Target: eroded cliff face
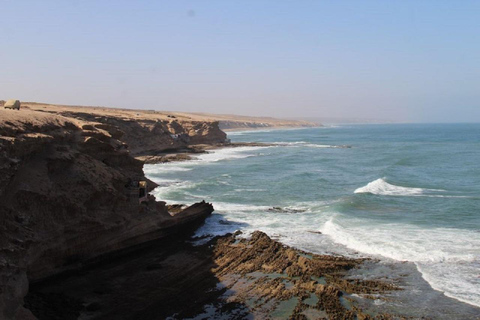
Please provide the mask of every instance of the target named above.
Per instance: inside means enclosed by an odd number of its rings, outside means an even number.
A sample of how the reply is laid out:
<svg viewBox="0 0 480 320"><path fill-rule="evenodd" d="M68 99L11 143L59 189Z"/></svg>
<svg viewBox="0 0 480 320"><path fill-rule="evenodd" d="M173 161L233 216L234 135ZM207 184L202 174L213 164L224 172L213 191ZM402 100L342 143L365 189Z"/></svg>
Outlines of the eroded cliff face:
<svg viewBox="0 0 480 320"><path fill-rule="evenodd" d="M23 298L28 289L28 281L38 280L78 266L88 260L106 253L126 248L160 238L177 231L179 226L201 221L214 210L210 204L200 203L174 214L169 213L164 202L156 202L153 196L149 196L148 203L140 204L138 199L129 195L126 185L132 180L146 180L142 171L143 163L130 155L128 143L138 152L143 152L156 146L162 148L170 143L174 145L178 144L168 131L168 123L139 123L113 119L88 119L89 117L68 117L35 111L21 112L0 109L0 319L28 319L33 317L29 311L23 308ZM214 134L200 124L185 127L184 131L198 130L195 139Z"/></svg>
<svg viewBox="0 0 480 320"><path fill-rule="evenodd" d="M122 116L106 116L96 112L89 113L69 111L60 111L53 109L48 112L54 112L67 117L76 119L83 121L96 122L100 124L95 127L108 131L114 137L123 141L127 146L133 156L155 155L164 151L175 150L198 144L218 144L225 143L227 139L226 135L219 127L219 123L215 121L196 121L183 119L171 118L167 120L155 117L156 114L149 114L145 117L139 117L135 118Z"/></svg>
<svg viewBox="0 0 480 320"><path fill-rule="evenodd" d="M189 142L181 141L173 144L181 145L200 143L224 142L226 137L221 130L225 129L230 130L238 130L268 128L284 128L317 127L322 125L315 122L299 120L292 120L267 117L257 117L222 114L190 113L139 109L139 105L132 105L131 107L136 109L124 109L101 107L71 106L63 105L56 105L32 102L22 102L22 107L34 110L54 113L68 116L97 118L102 122L101 118L127 120L138 124L150 130L154 127L161 132L166 132L170 134L183 134L191 139Z"/></svg>

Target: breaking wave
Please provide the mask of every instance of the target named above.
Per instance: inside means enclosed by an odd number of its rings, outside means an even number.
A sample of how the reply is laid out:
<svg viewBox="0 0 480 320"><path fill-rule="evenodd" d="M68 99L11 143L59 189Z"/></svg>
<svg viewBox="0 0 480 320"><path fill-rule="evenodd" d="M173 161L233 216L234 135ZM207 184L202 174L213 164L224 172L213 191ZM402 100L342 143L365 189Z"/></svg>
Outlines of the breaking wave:
<svg viewBox="0 0 480 320"><path fill-rule="evenodd" d="M436 189L428 189L420 188L404 187L391 184L387 182L382 178L381 178L369 183L365 186L359 188L354 191L354 193L367 193L379 195L402 196L421 196L419 195L435 196L433 193L443 192L446 190ZM441 197L443 195L436 195Z"/></svg>
<svg viewBox="0 0 480 320"><path fill-rule="evenodd" d="M275 142L274 144L279 146L292 147L299 147L318 148L351 148L351 146L345 145L333 145L321 144L309 143L305 141L299 141L295 142Z"/></svg>
<svg viewBox="0 0 480 320"><path fill-rule="evenodd" d="M235 148L228 148L213 150L213 151L196 156L194 162L216 162L225 160L229 160L246 158L261 155L255 151L262 150L269 147L237 147Z"/></svg>
<svg viewBox="0 0 480 320"><path fill-rule="evenodd" d="M366 225L362 220L356 222L339 220L333 216L319 229L322 233L329 236L336 242L354 250L373 255L378 255L400 261L409 261L414 262L424 279L428 281L433 288L444 292L446 295L480 307L480 294L477 289L480 284L480 278L472 276L477 273L480 260L478 248L480 247L480 239L474 231L449 228L423 228L416 226L401 224Z"/></svg>

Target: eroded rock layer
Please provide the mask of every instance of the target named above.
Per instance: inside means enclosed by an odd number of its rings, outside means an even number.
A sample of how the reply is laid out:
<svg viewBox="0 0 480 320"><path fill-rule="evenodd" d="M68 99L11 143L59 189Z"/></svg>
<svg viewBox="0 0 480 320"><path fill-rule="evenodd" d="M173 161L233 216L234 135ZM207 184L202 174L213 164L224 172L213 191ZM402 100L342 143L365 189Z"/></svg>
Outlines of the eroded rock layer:
<svg viewBox="0 0 480 320"><path fill-rule="evenodd" d="M123 319L263 319L404 319L390 314L367 314L347 297L353 293L364 296L381 294L398 288L391 283L368 280L354 280L344 277L348 270L359 267L364 259L349 259L341 256L313 255L282 245L261 232L254 232L250 239L241 239L232 235L217 238L202 246L192 246L183 241L174 240L153 246L141 252L136 252L118 259L113 263L98 265L71 276L35 284L26 300L28 305L41 320L61 319L65 320L81 318L98 320Z"/></svg>
<svg viewBox="0 0 480 320"><path fill-rule="evenodd" d="M219 127L219 122L211 119L203 119L199 120L185 115L173 115L168 113L151 110L133 110L106 108L83 107L52 105L33 103L24 103L23 108L29 112L32 110L61 115L69 118L96 124L95 126L88 126L88 130L96 131L101 130L107 131L113 138L121 140L126 145L133 156L141 156L154 155L166 151L186 149L193 145L202 144L221 144L227 141L227 136Z"/></svg>
<svg viewBox="0 0 480 320"><path fill-rule="evenodd" d="M120 120L116 121L59 115L35 111L1 110L0 111L0 319L34 318L27 310L22 308L24 296L28 289L28 281L34 281L77 267L86 261L104 254L154 240L179 231L179 227L202 220L214 210L210 204L200 203L171 215L163 202L156 202L153 196L148 196L145 202L140 205L138 193L132 195L129 185L133 181L147 180L142 172L143 162L132 157L127 142L143 135L145 130L149 131L153 140L157 135L158 124L147 125L132 123L128 126L121 127ZM149 182L149 189L155 187L154 182ZM126 127L132 130L126 133Z"/></svg>
<svg viewBox="0 0 480 320"><path fill-rule="evenodd" d="M318 255L308 253L293 249L271 239L263 232L255 231L249 239L237 239L234 235L218 239L212 255L216 266L213 271L227 290L224 295L224 301L231 303L240 303L245 304L250 313L256 318L311 319L373 319L373 316L364 313L353 305L348 306L342 299L343 293L368 294L376 294L398 289L394 284L373 280L349 280L344 278L347 271L360 265L365 259L351 259L340 256ZM391 315L376 315L382 319L391 319Z"/></svg>

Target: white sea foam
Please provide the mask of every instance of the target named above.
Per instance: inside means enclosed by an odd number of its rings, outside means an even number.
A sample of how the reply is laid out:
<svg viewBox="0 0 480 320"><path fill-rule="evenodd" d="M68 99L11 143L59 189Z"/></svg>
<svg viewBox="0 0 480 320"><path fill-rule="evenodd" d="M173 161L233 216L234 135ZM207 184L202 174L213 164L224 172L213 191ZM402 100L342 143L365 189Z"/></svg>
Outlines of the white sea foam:
<svg viewBox="0 0 480 320"><path fill-rule="evenodd" d="M229 160L246 158L260 155L259 150L263 150L269 147L236 147L234 148L226 148L214 150L213 151L196 156L194 162L216 162L225 160Z"/></svg>
<svg viewBox="0 0 480 320"><path fill-rule="evenodd" d="M322 225L329 216L329 213L321 214L311 208L317 208L325 202L317 202L305 203L292 206L283 207L284 210L276 210L271 206L245 204L221 202L214 201L214 205L215 211L211 218L208 219L204 225L197 230L196 236L212 236L219 235L240 230L247 236L252 232L258 230L265 232L275 238L279 238L286 244L291 245L306 250L310 250L314 247L318 248L319 244L325 241L332 242L329 238L320 235L315 232L318 226ZM316 253L326 253L324 250ZM295 212L296 209L303 212ZM309 246L311 243L313 247Z"/></svg>
<svg viewBox="0 0 480 320"><path fill-rule="evenodd" d="M272 143L279 146L292 147L298 147L317 148L346 148L349 146L340 146L323 144L319 144L309 143L305 141L298 141L294 142L278 142Z"/></svg>
<svg viewBox="0 0 480 320"><path fill-rule="evenodd" d="M206 220L205 224L196 230L195 237L202 237L209 236L210 238L214 236L223 235L241 229L248 233L249 225L246 221L251 222L253 218L254 221L263 220L263 212L267 212L269 208L268 206L249 205L244 204L221 202L214 202L214 214ZM201 244L208 240L208 237L197 243Z"/></svg>
<svg viewBox="0 0 480 320"><path fill-rule="evenodd" d="M256 130L250 130L232 131L227 131L227 136L239 136L251 133L265 133L270 132L276 130L274 129L258 129Z"/></svg>
<svg viewBox="0 0 480 320"><path fill-rule="evenodd" d="M356 189L353 193L368 193L377 195L400 196L424 197L437 198L475 198L477 197L463 195L441 194L447 192L446 190L440 189L416 188L399 186L391 184L385 181L383 177L367 184L366 186Z"/></svg>
<svg viewBox="0 0 480 320"><path fill-rule="evenodd" d="M193 170L196 166L221 161L232 160L264 155L264 154L258 151L263 150L270 147L239 147L235 148L226 148L214 150L203 154L197 155L193 160L182 162L176 162L153 164L144 164L144 171L147 176L155 182L160 184L166 181L164 178L166 174L180 172L185 172ZM224 177L230 177L227 173ZM228 184L225 181L224 184Z"/></svg>
<svg viewBox="0 0 480 320"><path fill-rule="evenodd" d="M480 237L472 231L449 228L438 228L426 229L411 225L397 224L384 224L375 226L369 225L368 229L362 221L343 221L338 217L333 217L320 228L321 233L328 235L336 242L344 245L349 248L369 254L382 256L400 261L410 261L415 263L426 281L430 283L434 289L442 291L447 295L474 305L480 306L480 294L477 289L480 285L480 279L478 275L478 268L480 264Z"/></svg>
<svg viewBox="0 0 480 320"><path fill-rule="evenodd" d="M234 203L222 202L215 202L214 206L215 210L215 211L223 213L243 212L247 212L264 211L269 209L270 207L269 206L251 205Z"/></svg>
<svg viewBox="0 0 480 320"><path fill-rule="evenodd" d="M151 193L158 199L165 201L171 201L170 195L180 192L187 192L185 191L194 188L199 184L189 181L179 181L173 180L161 185L154 189Z"/></svg>
<svg viewBox="0 0 480 320"><path fill-rule="evenodd" d="M259 213L272 212L273 215L278 214L278 210L272 210L275 206L258 205L223 202L215 201L214 206L216 212L225 213L237 213L241 212L250 213ZM286 210L279 211L282 213L287 214L294 211L300 211L310 213L315 211L316 213L319 208L323 207L333 202L319 201L314 201L312 202L301 202L289 205L282 208ZM251 216L250 219L255 219L256 216ZM294 217L293 219L298 219L298 217Z"/></svg>
<svg viewBox="0 0 480 320"><path fill-rule="evenodd" d="M214 201L214 215L206 221L204 225L197 230L196 236L202 237L208 235L212 236L221 235L241 229L247 235L255 230L259 230L265 232L270 235L281 237L284 243L305 249L312 249L307 246L313 243L315 247L319 244L318 234L311 233L316 230L316 228L324 223L329 216L328 213L319 214L318 209L325 206L328 203L324 201L317 201L297 203L282 207L281 210L275 210L273 206L245 204Z"/></svg>
<svg viewBox="0 0 480 320"><path fill-rule="evenodd" d="M390 184L383 179L385 178L381 178L369 183L365 186L355 190L354 193L369 193L379 195L404 196L432 195L427 193L438 192L442 192L446 190L434 189L414 188L408 187L404 187Z"/></svg>
<svg viewBox="0 0 480 320"><path fill-rule="evenodd" d="M312 129L309 127L269 127L271 128L265 127L267 128L261 129L244 130L234 131L227 131L227 136L239 136L247 134L267 133L272 132L298 131L303 130ZM327 128L325 127L317 127L320 129Z"/></svg>
<svg viewBox="0 0 480 320"><path fill-rule="evenodd" d="M263 154L257 151L267 149L270 147L250 147L245 147L225 148L213 150L202 154L197 155L191 160L183 162L174 162L154 164L144 164L144 171L147 176L162 175L169 172L176 172L191 171L196 166L203 163L208 163L229 160L239 159L262 155Z"/></svg>
<svg viewBox="0 0 480 320"><path fill-rule="evenodd" d="M447 295L480 307L480 276L480 237L478 232L445 228L429 228L397 223L375 225L375 220L362 220L344 216L330 212L329 204L320 201L299 203L293 199L271 199L278 202L268 206L251 204L229 203L227 197L221 191L209 194L216 210L203 226L197 230L197 235L220 235L240 229L247 234L255 230L260 230L278 238L284 243L304 250L318 253L322 250L328 250L340 253L381 256L388 260L412 261L432 287L443 292ZM192 202L204 198L207 188L200 189L206 181L178 181L169 178L187 176L176 173L191 170L200 165L218 165L219 161L233 160L262 155L264 147L241 147L215 150L207 154L200 154L194 161L146 166L146 172L153 180L157 179L163 183L154 193L164 200L192 199ZM466 197L464 192L455 192L437 189L419 188L396 185L387 179L383 178L371 182L364 186L355 190L355 193L367 193L384 196L433 197L437 198ZM249 185L236 185L236 173L220 171L218 184L232 184L225 191L248 195L252 191L259 192L265 186L260 183ZM341 146L316 144L305 141L277 142L278 147L306 148L333 148ZM327 173L333 168L320 166L311 170L323 170ZM284 210L268 210L275 206L281 206ZM194 175L189 175L187 179L195 179ZM314 233L321 230L322 234Z"/></svg>
<svg viewBox="0 0 480 320"><path fill-rule="evenodd" d="M170 163L150 164L145 164L144 167L144 171L147 176L152 177L156 176L160 176L166 173L173 172L182 172L191 171L192 169L193 168L189 168L187 162L183 162L177 163L178 162L174 162Z"/></svg>

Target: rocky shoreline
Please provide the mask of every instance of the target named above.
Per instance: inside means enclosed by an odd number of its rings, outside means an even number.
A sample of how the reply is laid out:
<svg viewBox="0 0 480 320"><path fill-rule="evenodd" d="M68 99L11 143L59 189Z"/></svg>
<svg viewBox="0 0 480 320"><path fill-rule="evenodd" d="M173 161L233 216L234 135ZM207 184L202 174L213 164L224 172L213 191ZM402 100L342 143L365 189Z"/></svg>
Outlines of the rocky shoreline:
<svg viewBox="0 0 480 320"><path fill-rule="evenodd" d="M151 164L173 162L193 160L196 155L208 152L210 150L224 148L247 147L259 147L276 146L272 144L253 142L226 142L224 143L206 144L194 145L187 148L177 149L173 150L165 151L152 155L147 155L137 156L136 159L140 160L147 164Z"/></svg>
<svg viewBox="0 0 480 320"><path fill-rule="evenodd" d="M124 254L173 235L178 236L186 233L212 213L213 205L202 201L188 207L183 205L169 206L148 193L157 185L146 178L142 169L145 162L153 162L191 159L189 153L199 153L211 148L246 145L230 143L216 121L196 118L191 115L165 113L153 111L61 106L33 103L25 103L19 111L0 109L0 319L36 319L28 308L36 309L29 298L24 306L24 298L35 284L75 272L98 262L110 260L112 256Z"/></svg>
<svg viewBox="0 0 480 320"><path fill-rule="evenodd" d="M232 319L320 319L398 319L390 314L367 314L344 297L344 293L377 294L400 289L391 283L374 280L351 280L343 278L347 271L358 267L365 259L351 259L338 256L316 255L300 251L283 245L261 232L254 232L249 239L240 238L236 234L216 238L201 246L193 246L183 238L175 237L155 242L147 248L130 253L104 263L81 269L77 273L33 284L31 291L26 298L26 304L39 319L101 319L211 319L215 318Z"/></svg>
<svg viewBox="0 0 480 320"><path fill-rule="evenodd" d="M366 313L344 294L361 294L376 300L379 294L401 289L391 282L375 280L345 279L346 272L360 266L366 259L352 259L339 256L317 255L288 247L258 231L248 239L240 237L241 232L216 238L201 246L192 246L185 228L181 233L145 244L141 250L126 250L107 255L97 262L86 264L72 273L65 273L33 283L24 303L40 319L141 319L211 319L216 318L239 319L257 318L266 319L400 319L400 317L385 313ZM223 143L198 145L139 158L146 163L159 163L192 160L195 155L218 148L252 146L264 147L269 145L260 143ZM274 212L282 208L273 207Z"/></svg>
<svg viewBox="0 0 480 320"><path fill-rule="evenodd" d="M211 204L202 202L186 207L171 208L147 193L157 185L146 178L143 172L143 162L133 157L155 146L160 150L201 142L223 142L226 136L218 127L218 123L209 123L137 120L120 117L106 117L102 115L24 110L17 111L0 109L0 319L36 319L29 310L23 307L23 299L29 289L28 284L80 268L107 255L183 232L190 226L202 221L214 210ZM177 135L168 130L182 130L189 134L189 139L177 139ZM137 135L145 135L145 141L137 139Z"/></svg>
<svg viewBox="0 0 480 320"><path fill-rule="evenodd" d="M145 177L142 164L190 160L197 154L224 147L269 146L261 143L231 143L216 122L202 122L174 119L167 120L75 112L55 109L20 112L0 110L0 319L209 319L216 318L241 319L416 319L387 309L374 307L377 302L388 302L388 295L404 290L393 279L351 278L350 272L377 263L368 259L355 259L332 255L317 255L288 247L258 231L246 238L239 234L217 237L205 244L196 246L191 243L191 234L213 211L212 204L201 202L188 206L167 204L147 194L141 202L138 193L133 197L126 191L133 181L146 181L146 194L157 186ZM373 303L358 304L359 296ZM475 314L476 310L466 308L465 314ZM280 212L285 209L272 206L271 211ZM456 307L458 303L449 301L445 306ZM431 301L445 301L435 296Z"/></svg>

